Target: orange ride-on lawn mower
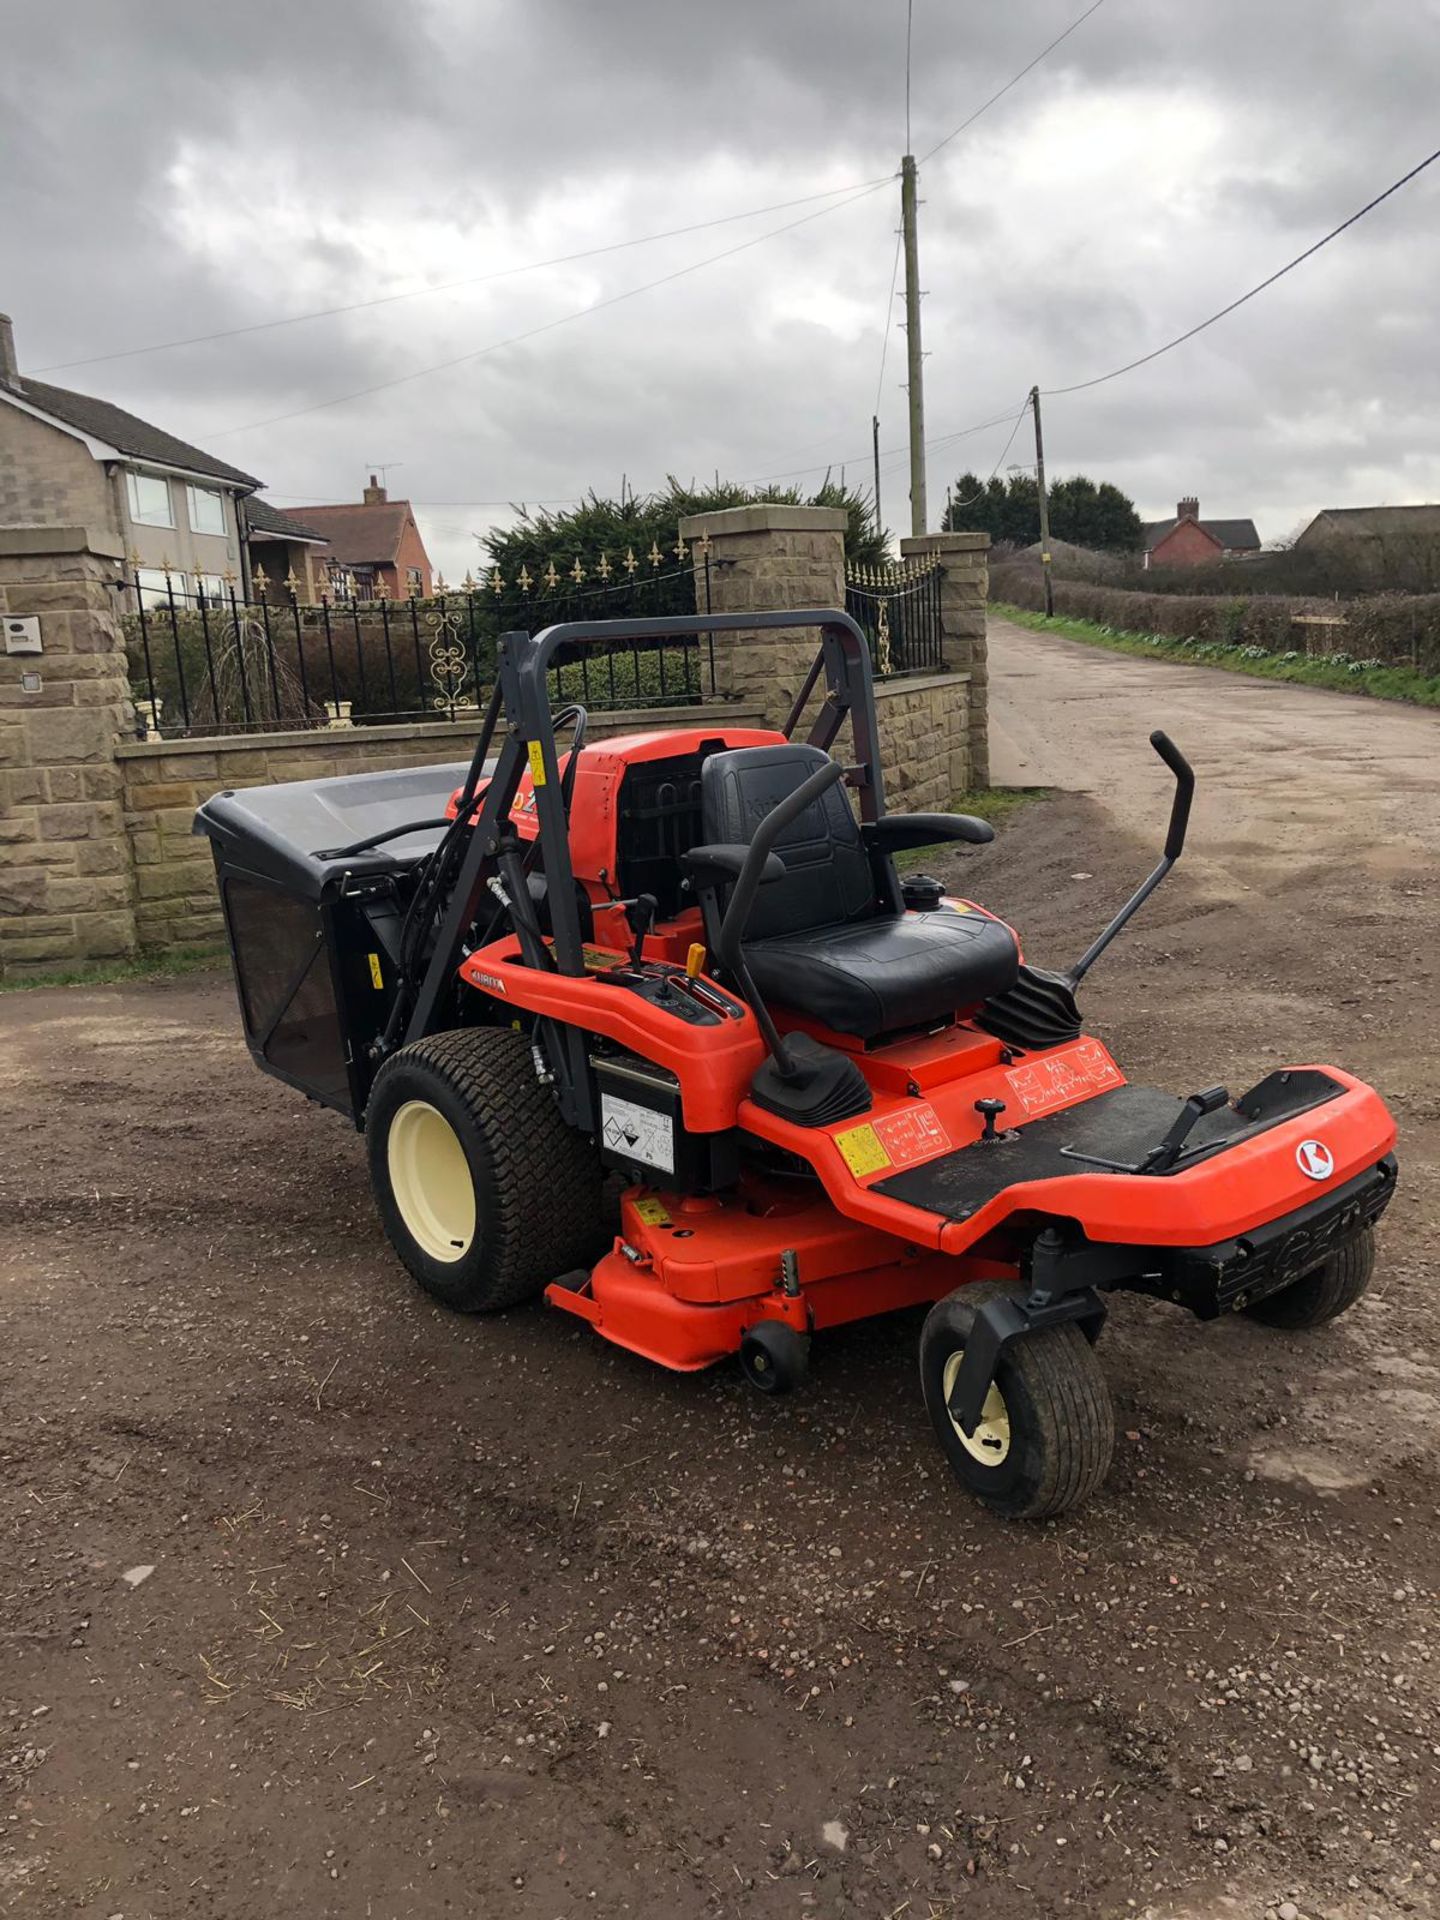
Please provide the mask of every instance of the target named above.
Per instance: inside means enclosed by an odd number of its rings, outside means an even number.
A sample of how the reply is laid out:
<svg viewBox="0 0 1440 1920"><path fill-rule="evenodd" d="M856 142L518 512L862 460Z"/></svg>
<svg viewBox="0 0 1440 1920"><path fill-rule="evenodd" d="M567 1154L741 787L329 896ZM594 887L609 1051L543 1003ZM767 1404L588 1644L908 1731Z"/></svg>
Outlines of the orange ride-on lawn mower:
<svg viewBox="0 0 1440 1920"><path fill-rule="evenodd" d="M897 875L895 855L947 842L988 843L992 827L965 815L885 813L867 641L848 616L819 612L559 626L500 639L497 678L471 763L221 793L201 808L196 827L212 838L248 1041L259 1064L364 1126L377 1207L397 1254L424 1289L459 1311L492 1311L541 1295L609 1340L678 1371L735 1355L757 1389L779 1394L802 1380L814 1332L899 1308L930 1305L920 1338L921 1390L941 1446L962 1483L1000 1514L1035 1517L1063 1512L1102 1481L1112 1450L1112 1407L1095 1351L1111 1289L1135 1290L1210 1318L1238 1310L1279 1329L1314 1327L1355 1303L1371 1275L1373 1226L1395 1189L1394 1125L1378 1094L1334 1066L1275 1070L1235 1100L1219 1085L1182 1097L1128 1083L1103 1042L1081 1032L1076 987L1181 854L1193 786L1189 764L1161 732L1150 741L1177 780L1164 859L1068 972L1030 966L1007 924L923 874ZM551 710L548 678L563 652L762 627L817 629L818 657L782 731L710 725L587 743L583 709ZM818 716L802 741L801 722L823 680ZM605 1187L620 1175L618 1233ZM849 762L830 758L848 721Z"/></svg>

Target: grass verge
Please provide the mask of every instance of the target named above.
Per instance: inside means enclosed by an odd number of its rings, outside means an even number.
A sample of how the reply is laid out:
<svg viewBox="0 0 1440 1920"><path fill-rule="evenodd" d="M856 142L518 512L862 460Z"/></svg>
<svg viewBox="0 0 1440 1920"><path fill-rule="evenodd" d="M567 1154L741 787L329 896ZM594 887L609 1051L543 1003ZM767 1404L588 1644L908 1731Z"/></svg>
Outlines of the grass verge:
<svg viewBox="0 0 1440 1920"><path fill-rule="evenodd" d="M1002 603L992 603L994 613L1030 630L1051 633L1138 657L1168 659L1190 664L1214 667L1259 678L1430 707L1440 707L1440 678L1409 667L1355 659L1341 653L1311 657L1295 651L1275 654L1254 646L1144 634L1062 616L1048 619L1042 614Z"/></svg>
<svg viewBox="0 0 1440 1920"><path fill-rule="evenodd" d="M59 987L138 983L182 977L204 969L224 964L224 948L216 946L177 949L171 952L139 956L133 960L92 963L47 973L29 973L0 980L0 993Z"/></svg>
<svg viewBox="0 0 1440 1920"><path fill-rule="evenodd" d="M997 824L1028 803L1050 798L1050 790L1038 787L1020 788L993 787L962 792L953 797L949 811L959 814L967 814ZM908 850L894 855L897 871L901 873L922 870L948 847L943 843L940 847Z"/></svg>

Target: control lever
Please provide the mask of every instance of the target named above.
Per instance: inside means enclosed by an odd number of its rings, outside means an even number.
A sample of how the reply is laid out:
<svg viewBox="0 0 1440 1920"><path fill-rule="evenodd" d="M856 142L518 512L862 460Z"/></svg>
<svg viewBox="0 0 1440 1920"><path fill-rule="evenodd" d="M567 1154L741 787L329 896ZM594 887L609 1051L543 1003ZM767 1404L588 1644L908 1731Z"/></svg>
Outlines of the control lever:
<svg viewBox="0 0 1440 1920"><path fill-rule="evenodd" d="M1141 1173L1155 1173L1167 1171L1175 1164L1190 1133L1200 1118L1215 1112L1229 1104L1230 1097L1226 1088L1218 1085L1189 1096L1163 1140L1143 1158L1136 1170Z"/></svg>
<svg viewBox="0 0 1440 1920"><path fill-rule="evenodd" d="M658 898L651 893L642 893L624 905L624 915L634 937L630 957L631 965L638 968L641 964L644 940L653 929L658 915Z"/></svg>

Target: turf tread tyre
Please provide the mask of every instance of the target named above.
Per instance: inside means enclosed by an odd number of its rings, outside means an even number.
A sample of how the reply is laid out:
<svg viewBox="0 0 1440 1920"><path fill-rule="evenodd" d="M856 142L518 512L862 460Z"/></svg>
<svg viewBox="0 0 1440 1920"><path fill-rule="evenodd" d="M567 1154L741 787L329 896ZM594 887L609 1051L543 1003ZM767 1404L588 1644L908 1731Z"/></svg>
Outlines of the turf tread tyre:
<svg viewBox="0 0 1440 1920"><path fill-rule="evenodd" d="M1105 1479L1114 1449L1114 1418L1108 1387L1090 1341L1077 1323L1047 1328L1014 1341L1003 1351L996 1376L1011 1422L1011 1451L999 1468L986 1467L967 1452L956 1433L944 1401L943 1378L946 1361L967 1341L976 1311L986 1300L1015 1292L1012 1286L989 1282L969 1285L935 1304L925 1322L920 1347L922 1390L940 1446L963 1485L991 1509L1009 1518L1039 1519L1058 1515L1088 1498Z"/></svg>
<svg viewBox="0 0 1440 1920"><path fill-rule="evenodd" d="M1277 1329L1296 1331L1323 1326L1353 1306L1367 1291L1373 1272L1375 1255L1373 1230L1368 1228L1343 1243L1321 1266L1278 1292L1244 1309L1249 1317Z"/></svg>
<svg viewBox="0 0 1440 1920"><path fill-rule="evenodd" d="M592 1263L607 1236L602 1222L601 1166L591 1142L565 1124L551 1090L537 1079L529 1037L511 1029L480 1027L442 1032L400 1049L383 1064L372 1089L366 1128L371 1180L386 1233L401 1260L420 1285L447 1306L463 1312L496 1312L530 1299L560 1274ZM431 1259L409 1234L391 1190L385 1132L398 1106L417 1097L439 1107L460 1139L475 1184L477 1224L473 1247L458 1261L442 1263Z"/></svg>

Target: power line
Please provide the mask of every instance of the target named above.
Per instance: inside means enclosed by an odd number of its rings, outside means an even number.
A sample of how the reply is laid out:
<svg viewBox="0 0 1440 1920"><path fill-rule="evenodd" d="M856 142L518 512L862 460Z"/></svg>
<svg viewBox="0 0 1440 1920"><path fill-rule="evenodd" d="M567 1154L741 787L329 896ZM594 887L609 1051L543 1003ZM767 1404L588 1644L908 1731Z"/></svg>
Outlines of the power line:
<svg viewBox="0 0 1440 1920"><path fill-rule="evenodd" d="M874 413L879 414L889 337L894 325L894 303L903 238L903 229L897 229L894 257L886 306L886 316L882 333L882 346L877 383Z"/></svg>
<svg viewBox="0 0 1440 1920"><path fill-rule="evenodd" d="M1015 418L1010 433L986 481L982 484L979 492L969 500L950 502L952 506L965 507L976 504L988 489L989 485L996 477L1013 443L1023 418L1030 405L1030 398L1028 394Z"/></svg>
<svg viewBox="0 0 1440 1920"><path fill-rule="evenodd" d="M831 207L826 207L657 278L486 346L351 392L316 401L274 416L232 428L206 431L204 439L219 439L279 424L313 412L370 396L461 365L523 342L673 282L703 268L735 256L758 245L860 201L889 183L888 175Z"/></svg>
<svg viewBox="0 0 1440 1920"><path fill-rule="evenodd" d="M920 157L919 164L923 164L965 131L1010 91L1103 5L1105 0L1092 0L1092 4L1025 66L974 111L956 128Z"/></svg>
<svg viewBox="0 0 1440 1920"><path fill-rule="evenodd" d="M1100 376L1054 389L1042 389L1042 397L1058 397L1086 390L1110 381L1151 362L1191 339L1227 316L1276 283L1354 225L1440 159L1440 148L1430 155L1320 239L1255 286L1199 323L1152 351Z"/></svg>
<svg viewBox="0 0 1440 1920"><path fill-rule="evenodd" d="M550 258L449 281L278 318L40 367L35 371L42 374L209 343L361 311L557 267L768 214L856 192L863 187L876 187L893 176L887 175L865 183L855 183L813 194Z"/></svg>

